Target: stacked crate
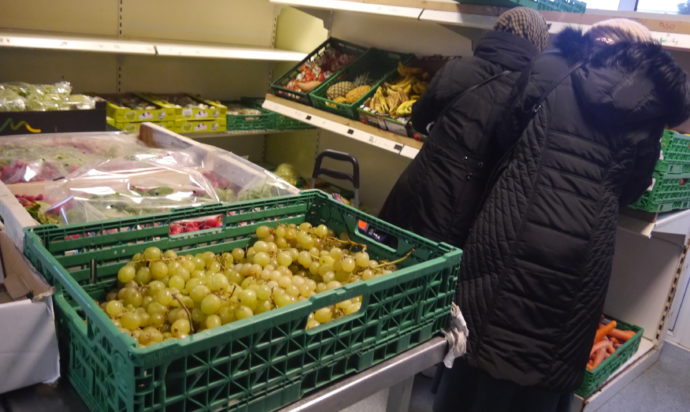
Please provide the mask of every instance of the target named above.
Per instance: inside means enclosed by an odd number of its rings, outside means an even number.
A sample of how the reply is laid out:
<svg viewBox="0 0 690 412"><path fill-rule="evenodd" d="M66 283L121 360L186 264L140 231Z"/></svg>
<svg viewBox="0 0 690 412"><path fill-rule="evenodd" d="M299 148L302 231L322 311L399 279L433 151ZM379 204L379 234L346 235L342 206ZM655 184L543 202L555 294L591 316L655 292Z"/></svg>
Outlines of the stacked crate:
<svg viewBox="0 0 690 412"><path fill-rule="evenodd" d="M661 139L661 153L654 172L652 184L645 193L629 207L636 209L655 213L690 208L690 160L690 135L683 134L672 130L665 130Z"/></svg>

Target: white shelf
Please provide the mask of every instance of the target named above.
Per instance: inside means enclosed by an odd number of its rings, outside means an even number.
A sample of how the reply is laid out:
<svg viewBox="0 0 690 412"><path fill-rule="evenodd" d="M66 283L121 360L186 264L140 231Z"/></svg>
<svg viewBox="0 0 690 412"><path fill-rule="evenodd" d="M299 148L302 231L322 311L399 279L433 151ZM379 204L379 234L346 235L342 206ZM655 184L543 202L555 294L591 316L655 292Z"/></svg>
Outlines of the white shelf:
<svg viewBox="0 0 690 412"><path fill-rule="evenodd" d="M276 61L299 61L306 57L306 53L266 48L256 48L197 43L177 43L149 40L143 41L93 37L80 37L57 34L31 33L0 32L0 47L8 47L76 51L165 56L190 57L226 59L238 59Z"/></svg>
<svg viewBox="0 0 690 412"><path fill-rule="evenodd" d="M197 133L182 133L183 136L194 139L205 139L227 137L241 136L260 135L281 133L285 132L294 131L294 130L261 129L260 129L255 130L230 130L219 132Z"/></svg>
<svg viewBox="0 0 690 412"><path fill-rule="evenodd" d="M349 119L305 105L269 94L263 104L264 108L286 116L341 135L349 138L363 142L408 158L414 158L423 144L411 138L402 136L373 127L354 120Z"/></svg>
<svg viewBox="0 0 690 412"><path fill-rule="evenodd" d="M681 210L659 214L626 209L620 216L619 222L619 226L630 232L638 233L647 237L651 237L653 233L684 236L683 245L690 232L690 209L686 210Z"/></svg>
<svg viewBox="0 0 690 412"><path fill-rule="evenodd" d="M460 4L451 0L304 0L269 0L273 3L307 9L318 9L370 14L428 21L446 25L485 29L492 29L498 15L506 9L498 7L467 4ZM690 22L678 16L632 12L616 11L615 17L624 17L639 21L648 27L656 38L666 48L682 50L690 50ZM609 12L600 10L588 10L584 13L574 13L541 11L551 25L550 32L557 33L567 26L571 26L584 28L598 21L613 17Z"/></svg>

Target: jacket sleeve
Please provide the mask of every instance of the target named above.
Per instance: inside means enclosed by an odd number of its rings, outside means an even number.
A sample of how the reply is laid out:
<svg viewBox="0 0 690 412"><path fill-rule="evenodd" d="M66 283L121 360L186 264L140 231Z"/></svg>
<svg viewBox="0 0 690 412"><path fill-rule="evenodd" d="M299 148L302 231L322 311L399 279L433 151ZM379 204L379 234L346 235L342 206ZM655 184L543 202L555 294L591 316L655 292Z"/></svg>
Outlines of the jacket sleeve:
<svg viewBox="0 0 690 412"><path fill-rule="evenodd" d="M620 203L623 206L630 204L639 198L646 190L652 182L652 175L660 154L660 138L662 130L658 129L648 133L648 137L637 144L636 157L632 173L623 187L621 192Z"/></svg>
<svg viewBox="0 0 690 412"><path fill-rule="evenodd" d="M428 134L427 128L430 123L434 122L449 100L449 96L444 91L445 87L441 86L446 82L445 78L448 77L452 64L449 62L442 67L433 77L427 89L417 101L413 105L411 119L414 129L423 134Z"/></svg>

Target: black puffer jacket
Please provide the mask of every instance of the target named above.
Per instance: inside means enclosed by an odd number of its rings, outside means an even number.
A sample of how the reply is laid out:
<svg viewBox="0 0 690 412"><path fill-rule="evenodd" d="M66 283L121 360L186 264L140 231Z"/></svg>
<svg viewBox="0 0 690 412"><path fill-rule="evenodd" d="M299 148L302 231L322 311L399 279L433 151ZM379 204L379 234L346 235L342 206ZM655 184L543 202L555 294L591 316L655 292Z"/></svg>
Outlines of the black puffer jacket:
<svg viewBox="0 0 690 412"><path fill-rule="evenodd" d="M561 52L545 54L536 59L523 96L518 100L524 111L536 113L527 124L477 218L467 242L461 268L458 301L470 327L468 361L494 377L530 386L565 392L575 389L581 381L597 324L602 311L610 275L619 207L638 198L648 185L659 153L659 139L664 126L680 123L689 113L687 76L658 45L631 43L600 47L588 42L579 31L567 29L558 36L556 43ZM559 80L561 80L536 111L526 110ZM570 68L583 61L587 55L592 57L564 79Z"/></svg>
<svg viewBox="0 0 690 412"><path fill-rule="evenodd" d="M487 176L496 158L500 156L493 140L493 133L521 71L529 65L538 52L535 46L523 38L504 32L490 32L478 44L472 57L452 60L435 75L427 91L413 106L412 119L415 129L424 132L430 122L435 122L428 140L414 160L407 167L388 196L380 214L383 219L434 240L462 246L484 191ZM463 91L506 70L512 72L467 93L449 107L442 117L441 112Z"/></svg>

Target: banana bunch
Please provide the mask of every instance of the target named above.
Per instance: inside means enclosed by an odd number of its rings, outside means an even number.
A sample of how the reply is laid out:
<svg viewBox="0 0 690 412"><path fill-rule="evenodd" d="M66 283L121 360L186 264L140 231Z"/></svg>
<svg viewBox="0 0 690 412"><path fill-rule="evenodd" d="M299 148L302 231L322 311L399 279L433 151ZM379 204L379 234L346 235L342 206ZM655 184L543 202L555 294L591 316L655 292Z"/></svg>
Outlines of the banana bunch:
<svg viewBox="0 0 690 412"><path fill-rule="evenodd" d="M392 83L386 82L378 88L370 99L364 104L375 112L381 114L386 114L394 118L409 116L411 113L411 108L414 103L427 88L429 75L422 68L406 66L398 62L397 71L400 77L396 82Z"/></svg>

